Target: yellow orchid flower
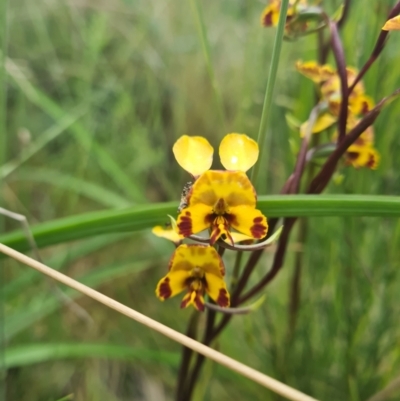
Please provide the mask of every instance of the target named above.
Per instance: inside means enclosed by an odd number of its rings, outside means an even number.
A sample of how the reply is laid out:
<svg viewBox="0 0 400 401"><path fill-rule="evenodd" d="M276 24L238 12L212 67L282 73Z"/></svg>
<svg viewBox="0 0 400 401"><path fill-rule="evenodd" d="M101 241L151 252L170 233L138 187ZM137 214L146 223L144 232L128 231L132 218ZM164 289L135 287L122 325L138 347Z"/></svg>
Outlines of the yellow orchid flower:
<svg viewBox="0 0 400 401"><path fill-rule="evenodd" d="M179 138L175 143L173 147L173 151L175 158L180 166L195 177L208 170L211 166L213 158L213 148L205 138L198 136L191 137L186 135Z"/></svg>
<svg viewBox="0 0 400 401"><path fill-rule="evenodd" d="M193 176L197 177L206 171L209 170L212 164L214 150L205 137L195 136L192 137L185 135L179 138L175 143L173 147L173 153L179 165ZM244 134L230 133L225 136L220 144L219 153L222 165L228 170L236 170L245 172L251 168L257 160L259 152L258 145L255 141Z"/></svg>
<svg viewBox="0 0 400 401"><path fill-rule="evenodd" d="M340 79L338 73L329 65L320 65L314 61L305 62L299 61L296 64L296 69L305 76L314 82L320 85L320 90L321 98L320 102L324 104L323 110L317 118L311 133L317 133L321 132L335 124L340 113L341 101L341 92ZM358 116L363 116L374 107L374 103L371 97L365 94L365 90L361 81L357 83L349 97L348 108L348 124ZM357 75L357 70L351 67L346 67L347 77L349 87L353 83ZM300 128L300 136L304 137L309 121L305 121Z"/></svg>
<svg viewBox="0 0 400 401"><path fill-rule="evenodd" d="M265 7L261 15L261 24L266 27L277 26L278 24L281 4L281 0L269 0L269 4ZM295 16L297 12L297 8L304 8L307 4L307 0L300 0L298 1L294 0L290 0L288 9L287 14L287 18L286 22L289 23L291 19Z"/></svg>
<svg viewBox="0 0 400 401"><path fill-rule="evenodd" d="M171 229L166 230L159 226L153 229L154 234L178 243L184 238L200 232L206 229L210 229L210 244L212 245L220 238L229 241L233 246L235 242L262 238L266 236L268 227L266 217L256 208L256 194L254 188L245 173L254 165L258 158L259 151L257 143L245 134L232 133L226 135L221 142L219 149L220 162L228 171L208 171L212 164L213 148L205 138L197 136L193 137L185 135L179 138L173 146L173 151L179 165L194 176L195 182L185 186L178 211L179 213L177 221L173 223ZM233 228L239 232L231 232Z"/></svg>
<svg viewBox="0 0 400 401"><path fill-rule="evenodd" d="M178 232L185 237L198 233L206 229L210 229L210 245L214 244L221 236L229 239L233 246L234 242L230 232L232 228L252 238L260 239L266 236L268 227L266 217L256 208L256 196L254 188L245 173L241 171L206 171L195 182L190 193L188 207L182 210L177 219Z"/></svg>
<svg viewBox="0 0 400 401"><path fill-rule="evenodd" d="M209 160L213 153L213 149L208 143L205 138L184 136L178 139L174 146L174 154L179 164L190 173L197 177L184 202L185 206L180 212L177 221L178 234L186 237L200 232L206 229L210 229L210 244L213 245L219 238L228 239L230 243L234 244L231 229L235 229L239 232L254 239L259 239L266 236L268 227L266 217L256 208L256 194L254 188L245 173L254 165L258 158L259 150L256 142L244 134L231 133L226 135L221 142L219 149L221 164L229 171L207 171L211 164ZM190 151L197 157L190 158ZM200 165L195 165L194 160Z"/></svg>
<svg viewBox="0 0 400 401"><path fill-rule="evenodd" d="M189 245L184 244L179 246L173 254L169 263L169 271L167 275L160 280L156 288L156 294L159 299L163 301L180 293L187 290L187 294L184 297L181 304L181 309L193 305L197 310L204 311L204 294L206 293L221 307L228 307L230 304L230 297L223 278L225 274L225 270L223 262L214 247L193 244Z"/></svg>
<svg viewBox="0 0 400 401"><path fill-rule="evenodd" d="M308 78L312 80L316 83L321 83L326 81L331 77L335 76L336 72L331 66L327 64L325 65L321 65L314 61L303 62L300 60L296 62L296 69L301 73Z"/></svg>
<svg viewBox="0 0 400 401"><path fill-rule="evenodd" d="M378 151L371 145L367 144L363 145L353 144L348 149L345 155L346 157L346 164L352 166L356 168L364 167L375 170L378 167L380 159L380 155Z"/></svg>
<svg viewBox="0 0 400 401"><path fill-rule="evenodd" d="M400 30L400 15L388 20L382 28L382 30L388 31L395 30Z"/></svg>
<svg viewBox="0 0 400 401"><path fill-rule="evenodd" d="M356 168L364 167L369 168L374 170L378 167L380 160L380 155L378 151L374 148L374 131L372 125L366 129L348 149L345 155L345 160L346 164ZM359 120L355 119L351 119L351 120L347 125L347 131L351 130L354 126L358 124Z"/></svg>
<svg viewBox="0 0 400 401"><path fill-rule="evenodd" d="M177 232L172 226L168 227L163 227L161 225L153 227L152 232L155 235L161 238L163 238L173 242L177 244L181 242L184 237Z"/></svg>
<svg viewBox="0 0 400 401"><path fill-rule="evenodd" d="M158 237L163 238L177 244L181 243L181 241L185 238L177 232L172 226L166 227L159 225L152 228L152 233ZM241 242L245 242L249 243L253 242L253 238L243 234L236 232L231 232L231 237L234 243L236 244ZM224 242L230 243L226 238Z"/></svg>
<svg viewBox="0 0 400 401"><path fill-rule="evenodd" d="M358 168L364 167L376 170L380 161L380 154L374 147L374 131L372 125L364 131L348 149L345 154L344 157L346 165ZM359 120L351 116L347 123L346 131L348 132L358 124ZM337 130L331 139L336 142L338 134Z"/></svg>
<svg viewBox="0 0 400 401"><path fill-rule="evenodd" d="M337 117L328 112L327 112L320 114L317 118L312 128L312 132L313 134L321 132L333 125L337 121ZM303 138L306 134L308 127L309 121L308 123L308 120L301 124L300 129L300 136Z"/></svg>

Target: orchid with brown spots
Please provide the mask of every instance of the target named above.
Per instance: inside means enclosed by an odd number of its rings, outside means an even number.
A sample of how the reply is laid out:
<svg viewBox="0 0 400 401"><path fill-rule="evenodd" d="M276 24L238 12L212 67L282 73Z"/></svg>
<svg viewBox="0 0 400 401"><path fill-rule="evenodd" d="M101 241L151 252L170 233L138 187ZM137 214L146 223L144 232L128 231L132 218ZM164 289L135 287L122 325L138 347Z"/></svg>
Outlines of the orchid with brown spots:
<svg viewBox="0 0 400 401"><path fill-rule="evenodd" d="M192 305L199 311L203 311L205 302L204 295L207 294L221 307L227 307L230 303L230 298L223 278L225 274L225 268L221 258L213 247L194 244L188 245L184 244L179 246L173 254L170 261L168 274L159 281L156 290L156 294L159 299L163 301L180 293L186 290L187 292L181 303L181 308L185 308Z"/></svg>

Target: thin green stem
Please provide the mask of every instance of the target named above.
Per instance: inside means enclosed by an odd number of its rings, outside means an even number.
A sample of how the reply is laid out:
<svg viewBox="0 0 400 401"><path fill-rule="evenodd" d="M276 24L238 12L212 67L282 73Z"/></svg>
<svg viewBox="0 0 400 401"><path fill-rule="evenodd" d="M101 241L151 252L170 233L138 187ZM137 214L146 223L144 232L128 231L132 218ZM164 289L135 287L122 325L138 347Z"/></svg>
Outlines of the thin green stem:
<svg viewBox="0 0 400 401"><path fill-rule="evenodd" d="M7 135L6 130L6 70L5 66L7 50L7 0L3 0L5 1L0 2L0 167L4 164L6 160Z"/></svg>
<svg viewBox="0 0 400 401"><path fill-rule="evenodd" d="M6 126L6 73L5 66L7 50L7 0L0 1L0 167L4 164L6 160L7 137ZM0 350L0 398L1 400L6 398L6 372L4 364L4 349L1 345ZM4 344L5 335L4 314L4 290L3 285L0 284L0 344ZM4 263L0 268L0 283L6 283L5 282ZM4 228L4 223L3 216L0 216L0 232L2 232ZM1 202L2 196L0 196L0 206ZM0 194L2 189L0 184Z"/></svg>
<svg viewBox="0 0 400 401"><path fill-rule="evenodd" d="M267 126L271 112L272 101L280 56L286 22L286 17L288 8L289 0L282 0L279 19L272 55L271 65L269 71L263 107L259 129L257 140L260 149L259 162L254 167L251 174L251 179L255 186L256 184L260 168L260 162L262 159L263 154L265 150L265 142L267 138ZM268 142L272 142L270 136Z"/></svg>
<svg viewBox="0 0 400 401"><path fill-rule="evenodd" d="M199 0L190 0L191 5L196 22L197 28L201 43L203 54L205 58L206 65L208 73L213 89L216 106L223 129L227 131L225 116L222 99L217 82L215 76L213 65L211 59L211 52L203 16L201 6Z"/></svg>
<svg viewBox="0 0 400 401"><path fill-rule="evenodd" d="M232 276L231 284L232 288L235 288L238 282L238 278L239 276L242 259L243 255L243 251L238 251L240 252L237 252L234 266Z"/></svg>

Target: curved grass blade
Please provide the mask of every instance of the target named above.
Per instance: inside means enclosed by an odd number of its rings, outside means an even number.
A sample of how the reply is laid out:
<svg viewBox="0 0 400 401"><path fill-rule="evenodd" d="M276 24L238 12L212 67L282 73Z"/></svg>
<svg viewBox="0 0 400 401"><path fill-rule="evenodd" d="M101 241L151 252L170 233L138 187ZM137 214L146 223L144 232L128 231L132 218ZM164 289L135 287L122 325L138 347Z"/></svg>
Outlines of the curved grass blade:
<svg viewBox="0 0 400 401"><path fill-rule="evenodd" d="M42 247L98 235L123 232L133 232L151 228L155 225L166 223L168 219L166 215L176 213L178 202L170 202L147 205L140 205L121 210L108 210L97 212L92 212L39 224L33 227L32 231L38 246ZM276 196L260 196L257 206L267 217L357 217L363 216L372 217L400 217L400 197L388 196L340 195L276 195ZM27 242L21 231L17 231L0 236L0 242L17 250L24 251L29 249Z"/></svg>
<svg viewBox="0 0 400 401"><path fill-rule="evenodd" d="M56 297L52 296L48 293L41 293L30 300L29 304L24 308L19 309L13 314L9 313L4 323L4 339L7 341L39 320L58 310L62 305ZM161 256L153 251L151 256L147 255L143 255L137 263L131 261L114 264L97 269L86 274L82 277L79 277L79 281L93 288L95 288L114 279L128 275L138 273L148 268L152 261L156 260L159 264ZM75 299L82 294L68 288L65 292L70 298ZM167 265L167 259L164 264Z"/></svg>
<svg viewBox="0 0 400 401"><path fill-rule="evenodd" d="M57 270L60 270L67 265L73 263L77 260L106 247L114 244L126 238L132 234L126 233L121 234L115 234L105 237L103 236L86 239L80 243L72 245L71 249L67 249L61 252L57 252L51 257L46 259L47 263ZM21 274L16 275L15 278L7 282L2 288L5 299L9 300L17 296L34 283L40 278L34 270L28 270Z"/></svg>
<svg viewBox="0 0 400 401"><path fill-rule="evenodd" d="M143 348L138 348L109 344L73 343L48 343L46 344L37 344L21 345L7 348L5 354L4 367L7 369L24 366L28 366L33 364L63 359L92 358L105 358L126 361L150 361L164 364L171 367L177 366L179 359L179 353L173 352Z"/></svg>
<svg viewBox="0 0 400 401"><path fill-rule="evenodd" d="M21 154L16 158L0 166L0 178L4 179L18 168L22 164L46 146L50 142L62 134L85 113L85 109L79 106L62 117L52 126L38 137L34 142L30 144L28 148L21 152Z"/></svg>

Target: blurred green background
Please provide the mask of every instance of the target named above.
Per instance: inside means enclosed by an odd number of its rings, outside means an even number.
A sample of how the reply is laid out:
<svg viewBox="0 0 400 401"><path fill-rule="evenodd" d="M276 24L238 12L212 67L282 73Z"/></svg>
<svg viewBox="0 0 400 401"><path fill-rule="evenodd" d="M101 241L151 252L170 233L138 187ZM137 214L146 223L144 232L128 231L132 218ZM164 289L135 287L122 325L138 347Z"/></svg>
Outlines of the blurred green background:
<svg viewBox="0 0 400 401"><path fill-rule="evenodd" d="M13 0L8 2L7 97L6 119L7 131L0 154L1 206L26 216L31 224L97 210L178 199L188 175L176 164L170 148L181 134L204 135L216 148L226 132L243 132L256 139L275 30L262 29L258 18L265 5L263 1L227 0L201 2L216 81L223 105L223 119L218 111L190 1L166 0ZM400 374L400 222L389 218L310 218L306 244L298 244L294 234L283 270L267 289L263 307L249 315L235 317L216 345L225 353L322 400L366 400ZM88 314L62 304L53 284L43 276L18 263L2 259L5 298L4 343L6 350L6 399L10 401L42 401L70 400L85 401L172 400L181 347L144 327L70 290L63 288ZM44 262L131 307L182 332L192 311L179 309L179 298L161 304L154 295L155 285L165 272L172 245L145 232L99 236L40 250ZM302 121L307 118L314 101L313 84L295 71L294 61L316 59L316 38L312 35L296 42L284 43L269 128L273 137L268 143L259 178L259 194L278 194L296 161L292 149L299 144L298 133L289 129L284 118L288 111ZM376 144L383 157L378 171L341 168L343 182L329 186L328 193L400 195L400 163L399 100L387 106L375 124ZM359 68L367 59L394 0L354 0L342 34L348 64ZM280 400L278 396L218 366L207 363L195 396L195 400ZM393 32L384 51L364 80L367 92L377 101L400 86L400 33ZM304 252L300 308L295 333L288 338L288 302L295 252ZM268 251L258 268L253 283L268 269L273 255ZM0 225L5 232L20 228L18 222L3 218ZM324 6L331 13L341 2L323 1ZM400 399L400 389L387 399L393 401ZM226 259L229 279L230 255Z"/></svg>

